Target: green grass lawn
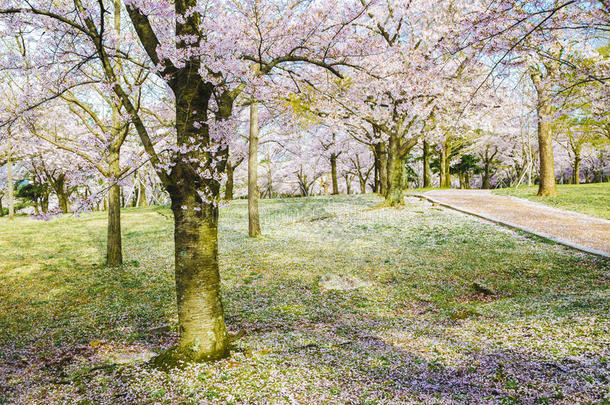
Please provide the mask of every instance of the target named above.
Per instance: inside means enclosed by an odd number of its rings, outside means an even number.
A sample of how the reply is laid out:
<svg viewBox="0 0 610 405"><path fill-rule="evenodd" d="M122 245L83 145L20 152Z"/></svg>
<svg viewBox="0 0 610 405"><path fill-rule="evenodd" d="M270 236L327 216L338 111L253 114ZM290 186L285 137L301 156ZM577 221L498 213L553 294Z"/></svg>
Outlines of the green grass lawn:
<svg viewBox="0 0 610 405"><path fill-rule="evenodd" d="M403 403L607 403L610 356L608 333L610 326L609 262L537 240L411 199L401 208L368 209L381 201L375 196L261 200L263 238L247 238L247 201L236 201L221 210L219 255L227 324L232 331L245 330L245 336L238 340L230 358L210 364L200 364L165 372L149 368L142 360L177 342L173 268L172 214L166 208L126 209L122 216L125 264L120 268L104 268L105 216L99 213L41 222L26 218L0 219L0 403L142 404L259 403L315 404L340 403L376 404ZM349 274L370 282L371 286L349 291L326 291L319 286L319 279L327 273ZM150 328L169 325L153 333ZM493 291L482 294L481 286Z"/></svg>
<svg viewBox="0 0 610 405"><path fill-rule="evenodd" d="M610 182L601 183L574 185L558 185L558 197L537 197L538 186L527 186L516 188L509 188L494 190L494 194L515 196L558 208L574 211L610 220Z"/></svg>

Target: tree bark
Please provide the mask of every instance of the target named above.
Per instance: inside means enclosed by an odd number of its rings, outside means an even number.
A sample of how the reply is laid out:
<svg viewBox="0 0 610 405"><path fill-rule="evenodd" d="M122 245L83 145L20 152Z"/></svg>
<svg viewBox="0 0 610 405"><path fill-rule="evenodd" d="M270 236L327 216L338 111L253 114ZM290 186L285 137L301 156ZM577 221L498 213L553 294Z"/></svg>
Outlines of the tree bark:
<svg viewBox="0 0 610 405"><path fill-rule="evenodd" d="M549 120L550 112L550 104L545 101L540 101L538 107L538 132L540 167L540 182L537 196L557 196L557 191L555 178L554 157L552 143L551 129Z"/></svg>
<svg viewBox="0 0 610 405"><path fill-rule="evenodd" d="M224 199L227 200L232 200L234 197L233 192L234 194L234 170L235 170L229 161L227 161L227 166L226 171L227 175L227 179L225 187L225 192Z"/></svg>
<svg viewBox="0 0 610 405"><path fill-rule="evenodd" d="M388 170L388 156L386 144L381 141L376 145L378 151L379 169L378 175L379 177L379 194L383 196L387 196L388 186L388 176L387 178Z"/></svg>
<svg viewBox="0 0 610 405"><path fill-rule="evenodd" d="M557 191L555 178L554 157L552 145L551 124L549 120L551 113L551 105L543 82L542 75L539 69L530 69L530 76L537 94L537 113L538 139L540 166L540 181L537 196L557 196Z"/></svg>
<svg viewBox="0 0 610 405"><path fill-rule="evenodd" d="M43 196L40 203L42 212L46 214L48 211L49 199L49 195L47 194Z"/></svg>
<svg viewBox="0 0 610 405"><path fill-rule="evenodd" d="M199 203L196 191L192 186L184 185L170 192L175 222L174 232L176 284L180 338L175 353L169 352L166 356L160 357L162 364L166 357L172 363L177 360L200 362L226 357L228 353L228 335L224 319L220 288L220 278L217 259L217 241L218 209L211 204Z"/></svg>
<svg viewBox="0 0 610 405"><path fill-rule="evenodd" d="M108 203L108 216L107 239L107 249L106 262L107 266L114 267L119 266L123 263L122 252L121 227L120 214L121 213L120 186L115 182L109 186ZM116 151L110 151L108 158L109 171L116 180L120 173L119 161L119 153Z"/></svg>
<svg viewBox="0 0 610 405"><path fill-rule="evenodd" d="M176 158L174 167L165 183L174 216L175 264L175 275L180 339L176 348L163 353L154 360L154 364L165 368L175 365L177 361L198 362L213 360L225 357L229 354L229 342L222 306L217 255L218 208L213 199L218 197L220 186L216 180L203 177L193 168L192 161L198 161L203 166L209 164L219 173L225 170L226 156L219 155L215 162L199 148ZM188 60L185 66L176 71L172 84L176 100L176 136L178 146L189 145L195 142L203 148L210 144L209 126L207 126L209 101L212 94L212 85L203 81L199 75L199 63L195 60ZM179 25L178 33L186 34L197 25L191 20L191 24ZM230 116L230 106L221 105L221 113ZM200 191L210 195L203 200Z"/></svg>
<svg viewBox="0 0 610 405"><path fill-rule="evenodd" d="M482 178L482 189L490 189L491 167L491 160L488 155L488 151L486 150L485 154L484 165L484 170Z"/></svg>
<svg viewBox="0 0 610 405"><path fill-rule="evenodd" d="M267 174L268 176L268 181L267 179L268 185L267 184L268 191L268 198L273 198L273 185L272 172L271 159L270 157L267 159L269 163Z"/></svg>
<svg viewBox="0 0 610 405"><path fill-rule="evenodd" d="M10 142L8 146L7 167L7 184L9 212L9 220L14 220L14 196L13 189L12 166L12 154Z"/></svg>
<svg viewBox="0 0 610 405"><path fill-rule="evenodd" d="M146 196L146 188L140 177L139 182L138 203L138 207L146 207L148 206L148 202Z"/></svg>
<svg viewBox="0 0 610 405"><path fill-rule="evenodd" d="M249 145L248 170L248 203L249 225L249 236L254 237L259 236L261 233L259 218L258 203L258 174L257 176L258 165L258 104L255 100L250 105L250 122Z"/></svg>
<svg viewBox="0 0 610 405"><path fill-rule="evenodd" d="M331 167L332 189L332 194L335 195L339 194L338 180L337 171L337 156L335 153L331 153L330 158Z"/></svg>
<svg viewBox="0 0 610 405"><path fill-rule="evenodd" d="M373 150L373 155L374 159L373 168L373 173L374 177L373 182L373 192L375 193L379 193L379 187L380 183L379 181L380 163L378 153L378 148L376 144Z"/></svg>
<svg viewBox="0 0 610 405"><path fill-rule="evenodd" d="M345 176L346 190L347 195L351 194L351 180L352 180L350 176L346 174Z"/></svg>
<svg viewBox="0 0 610 405"><path fill-rule="evenodd" d="M60 191L56 192L58 198L58 202L60 210L64 213L69 213L68 198L64 190Z"/></svg>
<svg viewBox="0 0 610 405"><path fill-rule="evenodd" d="M422 161L423 165L423 188L430 187L431 182L430 167L429 146L428 142L424 140L423 143L423 157Z"/></svg>
<svg viewBox="0 0 610 405"><path fill-rule="evenodd" d="M403 159L399 152L399 142L396 136L390 136L389 143L387 164L388 182L388 188L386 198L387 203L392 206L403 204L402 194L403 178Z"/></svg>
<svg viewBox="0 0 610 405"><path fill-rule="evenodd" d="M573 168L573 184L580 184L580 175L579 177L581 160L580 151L579 151L575 153Z"/></svg>
<svg viewBox="0 0 610 405"><path fill-rule="evenodd" d="M446 145L442 145L442 148L440 152L440 188L451 188L450 163L450 148Z"/></svg>

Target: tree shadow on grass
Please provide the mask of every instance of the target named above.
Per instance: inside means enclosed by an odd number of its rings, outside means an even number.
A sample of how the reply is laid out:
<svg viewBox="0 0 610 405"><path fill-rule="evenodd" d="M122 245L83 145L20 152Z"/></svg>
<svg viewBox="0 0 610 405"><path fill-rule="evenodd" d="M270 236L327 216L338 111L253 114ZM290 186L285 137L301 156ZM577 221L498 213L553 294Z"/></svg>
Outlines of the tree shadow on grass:
<svg viewBox="0 0 610 405"><path fill-rule="evenodd" d="M475 351L467 353L453 365L446 365L441 362L422 357L388 343L377 337L347 325L335 325L335 330L322 333L318 330L309 337L313 343L279 353L283 361L293 367L314 370L332 370L334 380L330 389L335 388L339 402L361 403L367 401L376 401L436 403L444 402L461 403L570 403L592 401L602 401L607 393L607 386L610 375L607 358L590 354L581 358L566 358L558 361L513 350L505 350L501 348L482 347ZM341 337L333 332L341 327Z"/></svg>
<svg viewBox="0 0 610 405"><path fill-rule="evenodd" d="M452 333L444 334L447 328L459 331L460 322L425 312L417 319L394 316L376 316L353 305L367 299L357 291L324 293L289 280L276 280L277 286L268 289L251 287L229 290L226 295L232 304L226 313L231 327L247 330L250 341L265 342L273 353L274 360L286 368L304 370L302 374L311 376L303 385L310 385L314 391L332 392L331 402L344 403L481 403L580 403L604 401L610 379L609 351L580 353L576 356L559 356L506 346L502 342L473 344L467 341L461 342ZM561 305L559 297L549 297L549 301L537 302L546 309L539 316L565 319L582 317L583 306L570 302ZM605 304L603 295L586 300L585 307ZM419 333L426 334L424 341L408 341ZM406 341L395 343L393 336L403 333ZM453 353L450 357L438 355L448 346ZM274 297L272 290L282 291L282 298ZM518 321L523 315L518 313L511 321ZM505 336L506 340L529 338ZM318 402L316 394L310 394L313 402Z"/></svg>

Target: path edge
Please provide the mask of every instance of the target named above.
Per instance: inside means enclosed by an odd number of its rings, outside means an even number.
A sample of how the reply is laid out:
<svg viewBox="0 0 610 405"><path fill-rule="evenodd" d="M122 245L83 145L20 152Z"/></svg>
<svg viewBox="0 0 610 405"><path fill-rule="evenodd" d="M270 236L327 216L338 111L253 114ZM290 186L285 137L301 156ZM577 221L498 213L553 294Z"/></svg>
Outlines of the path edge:
<svg viewBox="0 0 610 405"><path fill-rule="evenodd" d="M578 250L582 252L597 256L606 259L610 259L610 254L600 250L587 247L547 234L533 230L529 228L489 216L477 213L467 209L458 207L444 202L439 201L429 196L422 194L410 194L406 197L414 197L426 200L434 204L469 215L506 227L522 231L567 247Z"/></svg>

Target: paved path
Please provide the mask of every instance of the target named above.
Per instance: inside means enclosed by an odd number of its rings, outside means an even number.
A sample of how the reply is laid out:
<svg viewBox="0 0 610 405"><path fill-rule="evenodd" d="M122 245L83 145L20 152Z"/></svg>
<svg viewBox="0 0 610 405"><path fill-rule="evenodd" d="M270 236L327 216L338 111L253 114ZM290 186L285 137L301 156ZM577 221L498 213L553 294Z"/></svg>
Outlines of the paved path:
<svg viewBox="0 0 610 405"><path fill-rule="evenodd" d="M488 190L434 190L421 195L425 198L457 210L482 217L486 219L533 233L573 247L606 257L610 257L610 221L582 214L546 206L515 197L494 195Z"/></svg>

